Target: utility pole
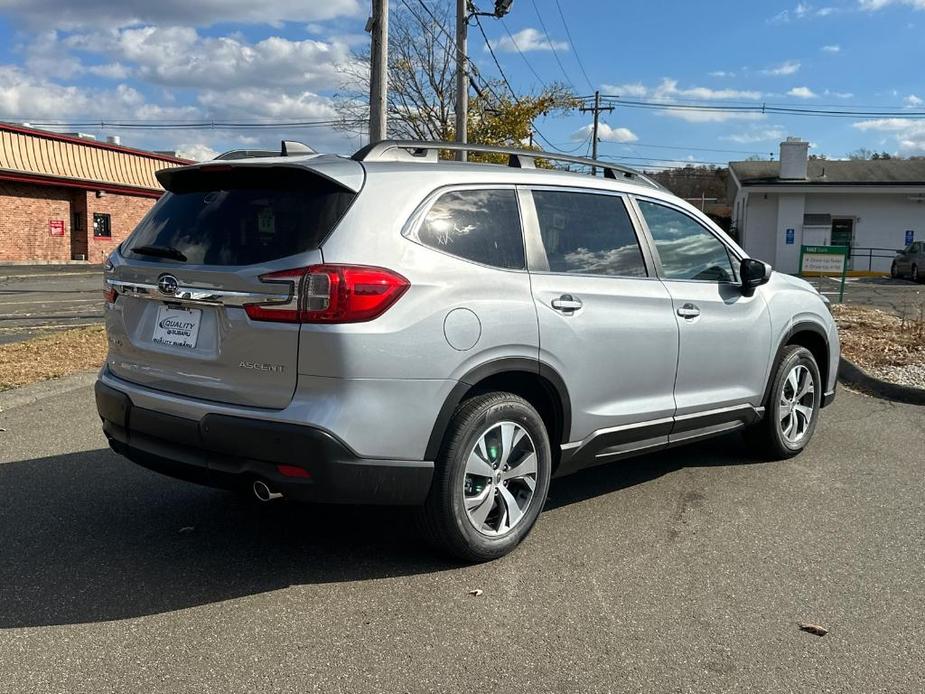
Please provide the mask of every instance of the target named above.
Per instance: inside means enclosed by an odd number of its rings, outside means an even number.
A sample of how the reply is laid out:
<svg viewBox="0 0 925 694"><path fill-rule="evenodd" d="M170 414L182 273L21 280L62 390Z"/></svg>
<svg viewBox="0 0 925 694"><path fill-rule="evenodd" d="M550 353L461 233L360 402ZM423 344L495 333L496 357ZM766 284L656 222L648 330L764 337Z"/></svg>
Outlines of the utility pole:
<svg viewBox="0 0 925 694"><path fill-rule="evenodd" d="M599 116L601 112L605 111L609 112L613 112L614 108L612 106L604 107L600 106L600 95L599 91L595 91L594 98L594 103L593 107L581 107L579 112L593 112L592 153L592 159L597 159L598 143ZM596 175L596 167L592 167L592 175Z"/></svg>
<svg viewBox="0 0 925 694"><path fill-rule="evenodd" d="M372 0L372 7L373 15L365 27L372 35L371 48L371 55L369 137L371 143L385 139L387 135L388 53L388 0Z"/></svg>
<svg viewBox="0 0 925 694"><path fill-rule="evenodd" d="M488 13L479 11L471 0L456 0L456 108L455 112L456 142L464 145L468 142L467 125L468 103L468 90L469 86L467 45L468 27L469 19L473 16L490 16L500 19L509 13L513 0L495 0L495 7L494 12ZM467 153L461 149L456 156L458 161L467 161Z"/></svg>
<svg viewBox="0 0 925 694"><path fill-rule="evenodd" d="M468 84L467 55L468 11L468 0L457 0L456 17L456 48L457 52L456 69L456 108L455 112L456 122L456 142L463 144L467 143ZM467 161L467 153L462 150L457 153L457 161Z"/></svg>

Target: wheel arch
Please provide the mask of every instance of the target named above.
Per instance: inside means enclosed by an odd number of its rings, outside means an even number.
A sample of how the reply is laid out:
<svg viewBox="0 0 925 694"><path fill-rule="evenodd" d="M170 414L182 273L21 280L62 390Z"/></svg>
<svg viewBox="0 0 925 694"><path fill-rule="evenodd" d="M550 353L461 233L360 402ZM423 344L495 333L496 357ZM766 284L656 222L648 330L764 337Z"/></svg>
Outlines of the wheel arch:
<svg viewBox="0 0 925 694"><path fill-rule="evenodd" d="M426 448L425 459L434 461L439 454L451 418L460 403L469 398L486 392L497 391L511 392L523 397L535 407L544 421L549 432L553 456L553 468L558 462L560 450L559 444L567 442L571 427L571 402L565 382L556 370L541 361L524 358L512 357L494 360L481 365L466 373L453 388L440 409Z"/></svg>
<svg viewBox="0 0 925 694"><path fill-rule="evenodd" d="M790 345L798 345L810 350L819 368L822 387L827 385L831 367L828 336L824 327L817 323L810 321L801 321L793 324L781 340L776 350L773 364L775 368L770 373L762 401L763 405L767 401L774 379L777 365L784 349Z"/></svg>

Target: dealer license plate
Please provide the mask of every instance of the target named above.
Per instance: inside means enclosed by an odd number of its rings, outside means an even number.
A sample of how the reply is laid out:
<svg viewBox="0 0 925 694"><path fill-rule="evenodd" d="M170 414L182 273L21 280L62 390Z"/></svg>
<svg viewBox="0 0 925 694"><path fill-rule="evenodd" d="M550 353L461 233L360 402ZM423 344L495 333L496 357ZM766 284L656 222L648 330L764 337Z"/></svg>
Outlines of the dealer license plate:
<svg viewBox="0 0 925 694"><path fill-rule="evenodd" d="M158 308L158 314L152 337L152 343L190 349L196 348L201 319L202 309L179 308L161 304Z"/></svg>

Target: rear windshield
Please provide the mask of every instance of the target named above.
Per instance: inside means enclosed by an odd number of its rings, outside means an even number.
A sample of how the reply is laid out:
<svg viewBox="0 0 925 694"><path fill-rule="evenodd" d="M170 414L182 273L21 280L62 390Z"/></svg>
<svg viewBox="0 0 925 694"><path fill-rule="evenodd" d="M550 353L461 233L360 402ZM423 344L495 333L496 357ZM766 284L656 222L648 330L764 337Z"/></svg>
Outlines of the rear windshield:
<svg viewBox="0 0 925 694"><path fill-rule="evenodd" d="M152 247L180 251L186 263L209 265L248 265L261 263L318 248L346 211L356 194L311 172L292 169L248 168L236 167L231 170L178 172L169 181L169 190L144 218L122 249L140 260L160 261L160 257L147 253L133 253L132 248Z"/></svg>

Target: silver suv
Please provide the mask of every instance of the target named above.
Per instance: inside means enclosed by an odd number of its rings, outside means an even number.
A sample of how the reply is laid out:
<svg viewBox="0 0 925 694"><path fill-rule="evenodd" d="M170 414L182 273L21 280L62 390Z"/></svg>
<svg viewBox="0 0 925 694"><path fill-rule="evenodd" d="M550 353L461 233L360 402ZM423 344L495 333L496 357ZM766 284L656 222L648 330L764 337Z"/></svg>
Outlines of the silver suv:
<svg viewBox="0 0 925 694"><path fill-rule="evenodd" d="M305 501L416 505L426 534L440 546L467 560L489 560L511 551L530 531L544 505L552 476L741 429L754 443L756 454L782 459L799 453L811 439L821 409L834 398L840 344L823 298L809 285L750 258L705 216L640 173L606 162L488 147L468 147L509 165L438 161L438 152L456 145L386 141L365 148L351 157L294 153L291 143L281 156L216 161L158 172L167 192L105 267L109 355L95 388L98 407L111 448L145 467L188 480L255 493L262 501L283 496ZM536 156L603 171L603 177L533 166Z"/></svg>

